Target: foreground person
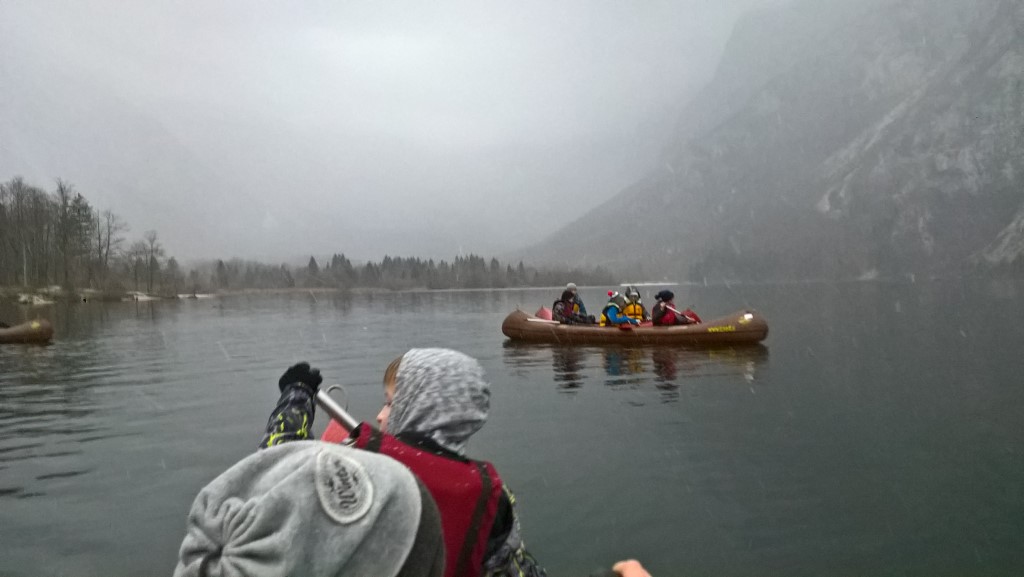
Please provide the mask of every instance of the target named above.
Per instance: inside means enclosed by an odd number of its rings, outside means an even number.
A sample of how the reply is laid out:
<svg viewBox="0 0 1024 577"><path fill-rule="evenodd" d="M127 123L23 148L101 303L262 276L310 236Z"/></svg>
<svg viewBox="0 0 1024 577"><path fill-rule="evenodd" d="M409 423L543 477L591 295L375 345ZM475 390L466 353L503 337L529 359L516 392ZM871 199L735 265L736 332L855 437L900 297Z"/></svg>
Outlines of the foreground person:
<svg viewBox="0 0 1024 577"><path fill-rule="evenodd" d="M652 577L638 561L630 559L615 563L610 571L605 571L596 574L592 574L591 577Z"/></svg>
<svg viewBox="0 0 1024 577"><path fill-rule="evenodd" d="M192 505L174 577L270 577L274 576L337 577L442 577L445 561L439 512L429 493L409 470L389 458L335 444L313 441L285 444L260 451L238 462L202 489Z"/></svg>
<svg viewBox="0 0 1024 577"><path fill-rule="evenodd" d="M482 368L476 360L460 352L448 349L412 349L392 362L385 371L384 384L385 404L377 416L380 429L414 451L404 451L402 446L395 446L390 454L419 474L438 502L442 515L449 558L460 557L445 575L468 575L542 577L547 574L527 551L521 538L514 494L504 485L492 463L466 458L466 443L485 423L489 412L490 390ZM353 433L357 446L368 444L358 431Z"/></svg>
<svg viewBox="0 0 1024 577"><path fill-rule="evenodd" d="M385 374L385 406L378 415L378 422L383 429L401 438L397 442L427 456L427 466L441 462L435 459L451 459L456 463L481 464L462 457L466 439L482 426L489 407L489 388L483 378L482 369L475 360L461 353L444 349L413 349L390 364ZM481 531L477 538L486 537L486 566L477 568L467 567L460 572L452 566L461 551L455 553L447 546L447 575L524 576L545 574L522 545L512 497L501 485L501 496L491 531ZM267 430L259 446L266 447L309 438L315 410L314 398L323 377L306 363L300 363L288 369L279 381L281 396L267 423ZM381 440L381 446L374 449L383 451L384 439L395 437L359 427L353 434L356 445L366 445L373 439ZM625 561L615 566L616 574L625 577L650 577L636 561ZM459 488L435 478L431 480L421 479L431 492ZM466 423L453 419L457 414L469 419ZM443 450L437 453L428 447L437 444ZM459 455L458 459L443 455L445 451ZM433 405L437 411L423 410L425 405ZM453 395L443 383L460 392ZM439 503L443 522L445 505Z"/></svg>

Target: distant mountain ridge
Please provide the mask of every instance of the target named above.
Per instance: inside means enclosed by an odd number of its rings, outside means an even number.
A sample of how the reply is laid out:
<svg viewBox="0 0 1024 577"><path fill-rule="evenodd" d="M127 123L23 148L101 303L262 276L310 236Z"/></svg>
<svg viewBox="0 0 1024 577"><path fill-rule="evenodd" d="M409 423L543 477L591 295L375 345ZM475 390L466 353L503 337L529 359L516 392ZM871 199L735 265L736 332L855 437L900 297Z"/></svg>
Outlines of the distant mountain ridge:
<svg viewBox="0 0 1024 577"><path fill-rule="evenodd" d="M713 82L686 107L659 169L526 253L528 259L576 260L612 265L632 276L754 280L863 277L959 273L967 267L1021 267L1024 239L1024 4L1015 0L855 0L839 1L803 0L755 14L738 24Z"/></svg>

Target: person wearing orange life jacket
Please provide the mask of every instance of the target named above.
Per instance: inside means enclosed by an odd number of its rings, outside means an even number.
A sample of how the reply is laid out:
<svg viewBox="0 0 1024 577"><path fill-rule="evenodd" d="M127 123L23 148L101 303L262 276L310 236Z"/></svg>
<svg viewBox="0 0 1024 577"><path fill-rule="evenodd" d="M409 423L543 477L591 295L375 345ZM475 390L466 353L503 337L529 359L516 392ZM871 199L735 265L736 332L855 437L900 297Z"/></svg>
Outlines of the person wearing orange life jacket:
<svg viewBox="0 0 1024 577"><path fill-rule="evenodd" d="M599 324L602 326L619 326L627 324L634 325L638 325L640 321L630 318L622 313L627 304L626 298L616 291L608 291L609 300L602 311Z"/></svg>
<svg viewBox="0 0 1024 577"><path fill-rule="evenodd" d="M625 295L627 303L622 311L624 315L641 322L651 320L648 312L642 303L641 297L639 292L634 286L628 286Z"/></svg>

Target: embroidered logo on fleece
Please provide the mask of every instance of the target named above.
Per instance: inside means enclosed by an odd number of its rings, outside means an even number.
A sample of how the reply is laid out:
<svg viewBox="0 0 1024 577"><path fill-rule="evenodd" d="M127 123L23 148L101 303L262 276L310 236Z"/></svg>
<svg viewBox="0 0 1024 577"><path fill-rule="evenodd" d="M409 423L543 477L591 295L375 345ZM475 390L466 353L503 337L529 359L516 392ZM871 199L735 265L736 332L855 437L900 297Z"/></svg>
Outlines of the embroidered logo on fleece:
<svg viewBox="0 0 1024 577"><path fill-rule="evenodd" d="M316 478L317 490L320 502L326 513L337 522L344 525L356 522L369 511L373 498L373 486L368 474L361 464L344 456L325 450L317 455Z"/></svg>

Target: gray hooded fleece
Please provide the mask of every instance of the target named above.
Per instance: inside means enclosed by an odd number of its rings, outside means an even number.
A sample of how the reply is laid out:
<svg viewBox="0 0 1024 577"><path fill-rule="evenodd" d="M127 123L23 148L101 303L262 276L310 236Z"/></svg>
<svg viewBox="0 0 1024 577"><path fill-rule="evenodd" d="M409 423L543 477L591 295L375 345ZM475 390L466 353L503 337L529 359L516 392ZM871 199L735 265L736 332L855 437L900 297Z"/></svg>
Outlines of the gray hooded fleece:
<svg viewBox="0 0 1024 577"><path fill-rule="evenodd" d="M484 372L478 361L460 352L448 349L410 349L402 358L398 369L387 430L392 435L408 432L427 436L446 449L464 456L467 440L483 426L488 416L490 396L489 384L484 380Z"/></svg>
<svg viewBox="0 0 1024 577"><path fill-rule="evenodd" d="M428 437L444 448L464 456L467 440L484 425L488 415L490 399L490 388L484 377L484 372L478 361L460 352L448 349L431 348L427 349L411 349L401 359L395 379L395 388L387 424L387 433L397 436L403 433L413 433ZM511 510L512 519L502 542L489 549L484 568L486 574L492 576L545 577L545 572L527 552L520 536L520 529L511 494L506 487L505 497Z"/></svg>
<svg viewBox="0 0 1024 577"><path fill-rule="evenodd" d="M304 440L272 447L242 459L202 489L191 507L174 577L438 577L444 572L444 552L440 515L431 497L408 469L388 457L331 443Z"/></svg>

